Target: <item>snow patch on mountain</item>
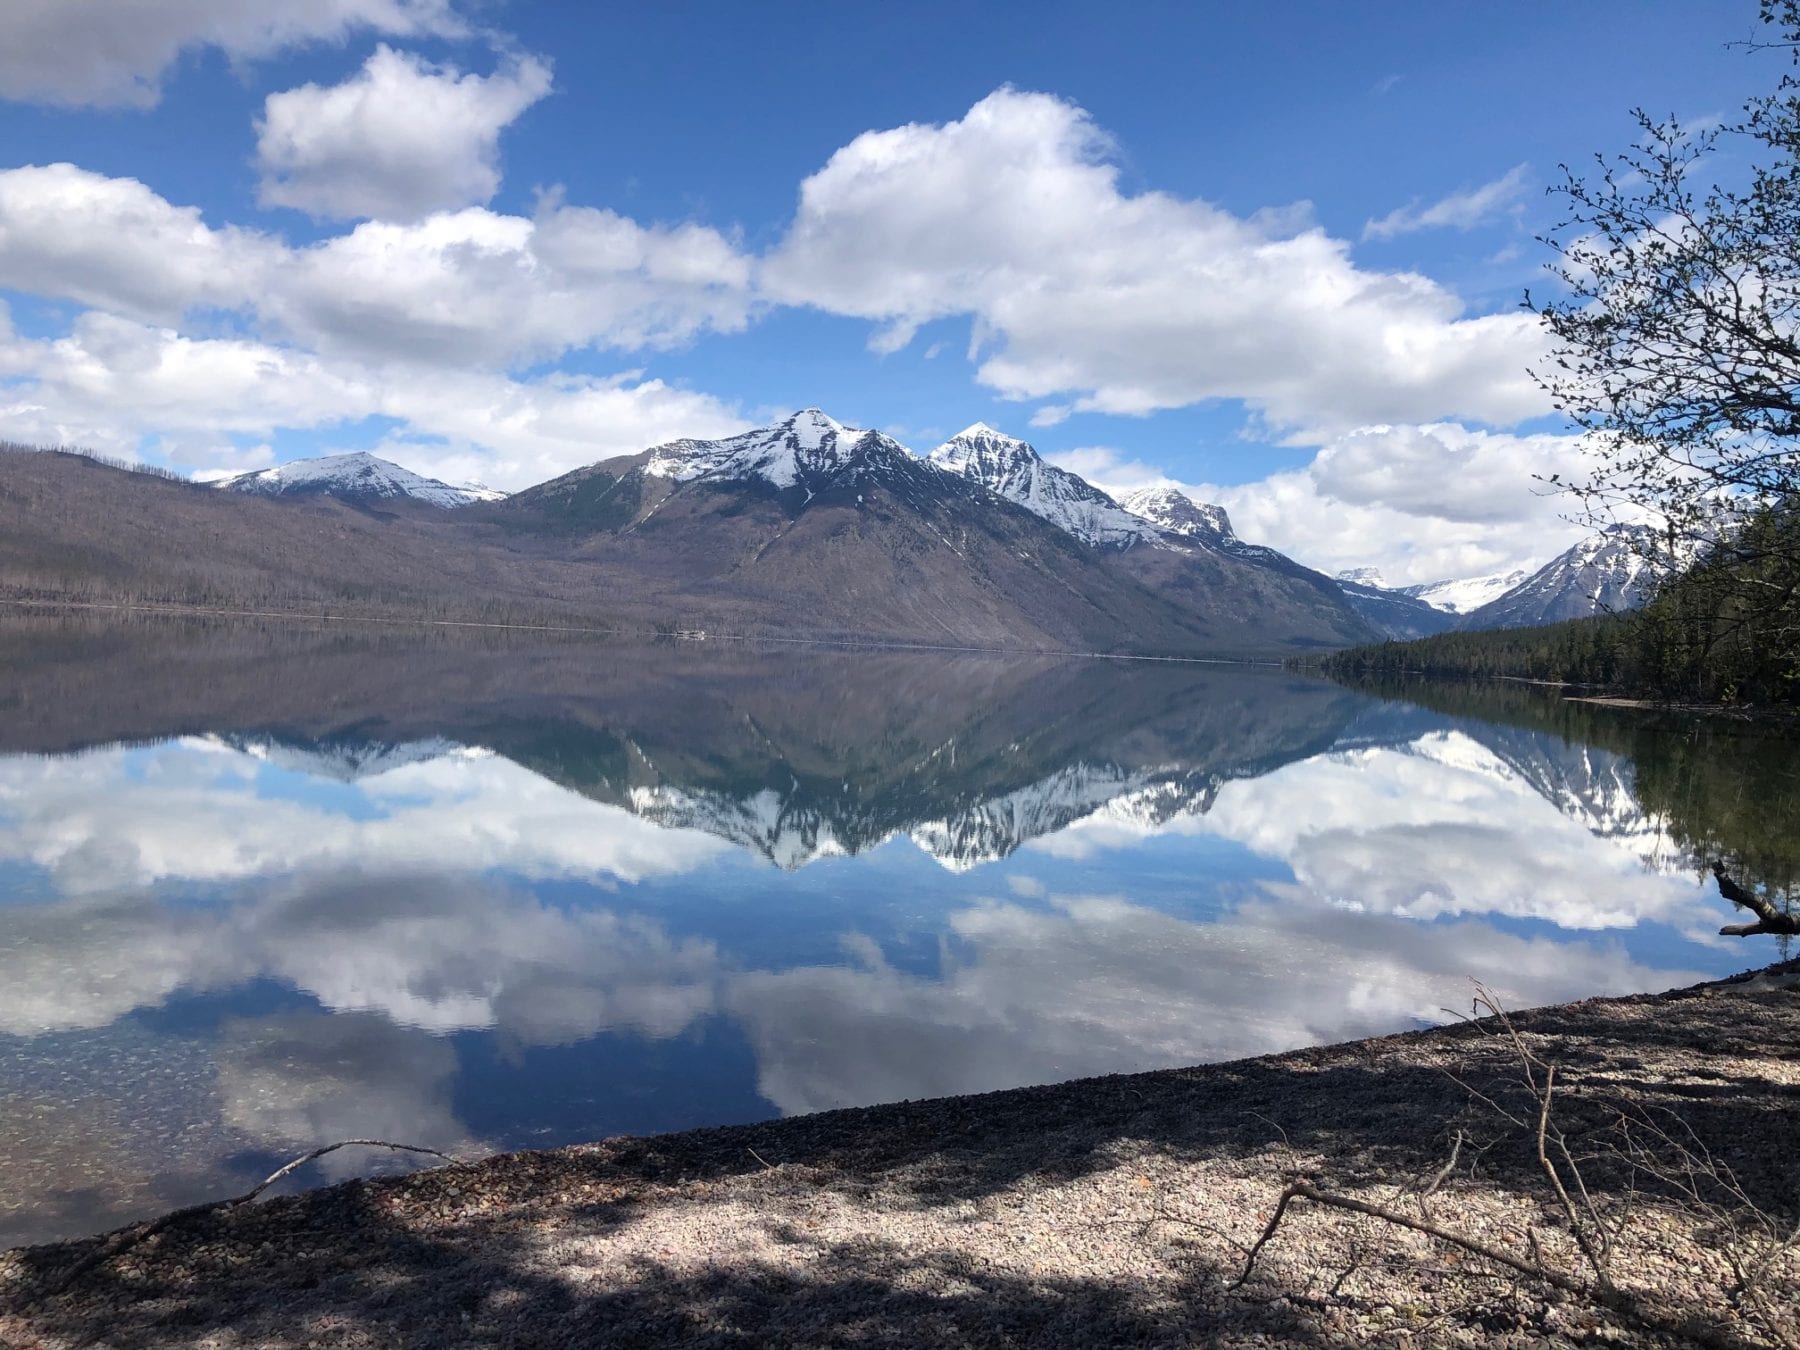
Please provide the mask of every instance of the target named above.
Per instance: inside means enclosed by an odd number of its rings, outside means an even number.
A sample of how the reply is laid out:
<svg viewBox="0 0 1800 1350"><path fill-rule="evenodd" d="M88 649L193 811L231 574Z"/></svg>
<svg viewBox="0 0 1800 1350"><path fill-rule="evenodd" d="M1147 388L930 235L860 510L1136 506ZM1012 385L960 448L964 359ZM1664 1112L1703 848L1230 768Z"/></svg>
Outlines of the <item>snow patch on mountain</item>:
<svg viewBox="0 0 1800 1350"><path fill-rule="evenodd" d="M1045 461L1031 445L978 422L939 446L929 457L929 462L942 470L976 481L1094 547L1119 549L1161 542L1157 528L1075 474Z"/></svg>
<svg viewBox="0 0 1800 1350"><path fill-rule="evenodd" d="M439 736L397 743L352 739L296 745L267 737L210 734L199 739L202 744L230 750L292 773L346 783L357 783L400 768L447 759L464 760L490 758L493 752L480 747L469 747Z"/></svg>
<svg viewBox="0 0 1800 1350"><path fill-rule="evenodd" d="M1125 510L1154 524L1167 533L1216 545L1238 541L1225 508L1215 504L1197 502L1186 494L1172 487L1150 487L1131 492L1117 499Z"/></svg>
<svg viewBox="0 0 1800 1350"><path fill-rule="evenodd" d="M911 452L882 434L841 424L819 409L809 407L774 425L713 441L686 439L655 447L644 465L645 474L677 482L761 480L779 489L802 488L814 491L843 472Z"/></svg>
<svg viewBox="0 0 1800 1350"><path fill-rule="evenodd" d="M266 496L329 495L351 500L414 499L447 509L500 500L509 494L476 483L457 485L430 478L364 451L296 461L216 481L215 488Z"/></svg>
<svg viewBox="0 0 1800 1350"><path fill-rule="evenodd" d="M1661 548L1658 534L1648 526L1614 524L1580 541L1511 588L1468 614L1466 626L1477 628L1526 626L1633 609L1645 603L1669 571L1691 564L1700 546L1696 543L1671 560Z"/></svg>
<svg viewBox="0 0 1800 1350"><path fill-rule="evenodd" d="M1398 588L1400 593L1415 597L1436 608L1450 613L1466 614L1501 597L1525 581L1531 574L1530 569L1517 569L1512 571L1468 578L1447 580Z"/></svg>

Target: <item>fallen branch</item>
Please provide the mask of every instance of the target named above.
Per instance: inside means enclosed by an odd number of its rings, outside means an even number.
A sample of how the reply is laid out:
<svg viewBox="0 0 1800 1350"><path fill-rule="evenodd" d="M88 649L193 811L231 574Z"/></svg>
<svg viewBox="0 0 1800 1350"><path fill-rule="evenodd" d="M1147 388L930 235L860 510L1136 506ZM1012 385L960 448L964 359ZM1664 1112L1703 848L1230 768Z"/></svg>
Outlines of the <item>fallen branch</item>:
<svg viewBox="0 0 1800 1350"><path fill-rule="evenodd" d="M1262 1249L1275 1235L1291 1203L1298 1199L1366 1215L1423 1233L1510 1268L1519 1273L1568 1292L1591 1298L1596 1291L1589 1284L1552 1268L1520 1258L1433 1222L1352 1197L1319 1190L1308 1181L1295 1181L1282 1191L1273 1215L1249 1251L1244 1268L1228 1289L1235 1291L1250 1279Z"/></svg>
<svg viewBox="0 0 1800 1350"><path fill-rule="evenodd" d="M434 1149L371 1139L353 1139L322 1146L288 1162L242 1195L199 1203L169 1212L156 1219L120 1230L76 1262L53 1283L36 1294L37 1299L56 1297L94 1268L175 1225L207 1213L231 1209L250 1203L272 1186L303 1166L340 1149L357 1146L429 1155L454 1164L461 1160Z"/></svg>
<svg viewBox="0 0 1800 1350"><path fill-rule="evenodd" d="M1719 933L1728 936L1747 936L1765 934L1800 936L1800 916L1780 909L1769 899L1739 884L1728 875L1722 860L1715 860L1711 866L1722 897L1756 915L1757 923L1721 926Z"/></svg>

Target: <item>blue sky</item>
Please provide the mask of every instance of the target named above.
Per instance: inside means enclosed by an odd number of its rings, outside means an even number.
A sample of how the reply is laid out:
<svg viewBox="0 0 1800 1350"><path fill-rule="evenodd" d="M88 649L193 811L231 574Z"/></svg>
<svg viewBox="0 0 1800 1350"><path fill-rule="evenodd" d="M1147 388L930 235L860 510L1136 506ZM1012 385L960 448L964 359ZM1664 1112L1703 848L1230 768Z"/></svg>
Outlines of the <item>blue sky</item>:
<svg viewBox="0 0 1800 1350"><path fill-rule="evenodd" d="M1240 533L1326 569L1377 564L1394 583L1476 574L1540 562L1579 533L1530 476L1568 467L1576 451L1524 374L1543 342L1518 300L1541 276L1558 167L1628 143L1633 105L1695 121L1727 116L1781 75L1781 58L1725 46L1754 32L1754 5L1743 3L1132 5L589 4L494 0L139 0L8 0L0 30L0 437L78 444L203 474L364 447L437 475L515 488L674 436L724 434L810 404L924 450L977 419L1016 433L1107 487L1169 480L1230 508Z"/></svg>

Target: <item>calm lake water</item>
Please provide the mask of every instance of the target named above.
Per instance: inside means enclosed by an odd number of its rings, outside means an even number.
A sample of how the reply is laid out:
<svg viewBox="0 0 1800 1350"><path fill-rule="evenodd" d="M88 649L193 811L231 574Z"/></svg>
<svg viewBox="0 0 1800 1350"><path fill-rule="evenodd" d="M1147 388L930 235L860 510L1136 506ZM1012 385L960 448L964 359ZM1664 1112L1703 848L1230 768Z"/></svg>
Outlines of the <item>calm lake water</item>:
<svg viewBox="0 0 1800 1350"><path fill-rule="evenodd" d="M153 622L130 625L13 620L0 630L0 1246L78 1234L246 1187L292 1155L343 1137L374 1136L470 1154L1245 1056L1446 1021L1481 979L1515 1006L1679 985L1777 959L1776 942L1716 937L1732 911L1698 875L1696 856L1728 855L1747 875L1791 885L1791 822L1800 816L1795 746L1767 734L1560 703L1531 691L1414 688L1380 695L1266 669L902 653L538 642ZM344 1152L308 1182L395 1165Z"/></svg>

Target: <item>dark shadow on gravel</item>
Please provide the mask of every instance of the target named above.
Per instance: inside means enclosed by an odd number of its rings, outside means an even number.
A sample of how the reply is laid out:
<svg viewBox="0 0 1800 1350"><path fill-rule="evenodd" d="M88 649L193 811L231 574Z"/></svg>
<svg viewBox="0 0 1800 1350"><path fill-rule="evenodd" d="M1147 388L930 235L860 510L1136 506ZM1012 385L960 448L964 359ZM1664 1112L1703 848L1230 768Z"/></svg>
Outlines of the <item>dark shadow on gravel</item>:
<svg viewBox="0 0 1800 1350"><path fill-rule="evenodd" d="M448 1345L739 1346L1147 1346L1204 1344L1228 1326L1237 1334L1257 1329L1292 1346L1334 1343L1303 1307L1220 1301L1220 1272L1198 1265L1175 1294L1121 1282L1048 1278L1027 1282L954 1256L916 1255L875 1240L830 1247L789 1229L786 1241L814 1245L804 1270L741 1263L682 1274L648 1261L624 1270L572 1260L557 1274L545 1273L540 1254L498 1241L482 1244L479 1221L449 1240L437 1240L386 1218L353 1189L342 1188L328 1202L312 1204L305 1227L287 1226L272 1250L232 1220L210 1219L183 1230L192 1265L179 1273L127 1264L94 1271L84 1280L79 1303L53 1300L35 1312L31 1328L46 1343L87 1343L96 1333L123 1350L202 1342L223 1332L255 1345L278 1338L302 1343L434 1348ZM212 1278L248 1258L257 1275L225 1286Z"/></svg>

